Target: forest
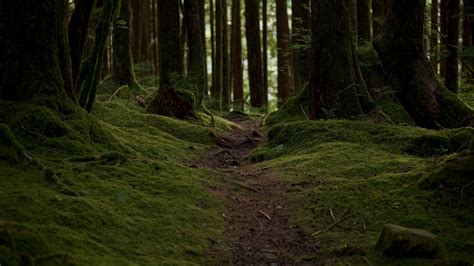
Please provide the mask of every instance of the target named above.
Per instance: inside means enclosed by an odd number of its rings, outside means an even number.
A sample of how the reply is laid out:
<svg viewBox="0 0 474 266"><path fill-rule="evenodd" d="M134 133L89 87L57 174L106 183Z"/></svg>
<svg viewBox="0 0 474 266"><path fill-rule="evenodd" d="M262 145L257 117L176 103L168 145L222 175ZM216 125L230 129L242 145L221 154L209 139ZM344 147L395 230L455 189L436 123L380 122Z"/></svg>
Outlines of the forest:
<svg viewBox="0 0 474 266"><path fill-rule="evenodd" d="M47 0L0 0L0 265L391 265L474 265L474 0Z"/></svg>

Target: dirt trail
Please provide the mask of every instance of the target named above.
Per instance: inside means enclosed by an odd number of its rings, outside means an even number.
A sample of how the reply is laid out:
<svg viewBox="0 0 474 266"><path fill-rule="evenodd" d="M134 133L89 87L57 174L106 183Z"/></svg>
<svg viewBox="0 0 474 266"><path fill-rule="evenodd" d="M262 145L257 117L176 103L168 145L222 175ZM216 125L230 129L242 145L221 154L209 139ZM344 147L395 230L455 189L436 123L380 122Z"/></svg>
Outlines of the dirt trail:
<svg viewBox="0 0 474 266"><path fill-rule="evenodd" d="M260 121L246 119L236 115L230 114L226 118L240 125L242 129L237 129L216 138L215 146L205 151L201 159L195 162L198 167L205 167L218 170L223 173L222 181L225 188L210 188L217 194L225 198L228 202L228 209L225 215L227 224L226 233L233 240L224 248L230 250L231 258L223 258L219 256L219 250L212 254L218 262L225 264L250 265L248 264L259 265L317 264L316 258L320 255L318 243L312 238L307 236L296 226L290 223L287 194L288 189L286 185L278 181L272 169L262 168L243 161L246 155L258 146L266 141L266 136L260 125Z"/></svg>

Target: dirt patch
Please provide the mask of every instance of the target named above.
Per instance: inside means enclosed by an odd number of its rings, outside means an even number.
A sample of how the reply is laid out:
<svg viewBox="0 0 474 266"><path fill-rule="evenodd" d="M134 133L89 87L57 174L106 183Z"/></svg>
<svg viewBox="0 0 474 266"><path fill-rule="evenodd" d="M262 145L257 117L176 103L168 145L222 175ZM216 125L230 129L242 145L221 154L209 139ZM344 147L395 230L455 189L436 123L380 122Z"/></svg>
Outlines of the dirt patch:
<svg viewBox="0 0 474 266"><path fill-rule="evenodd" d="M196 167L205 167L221 171L226 178L222 178L225 189L210 188L217 194L225 198L228 203L228 211L224 214L227 222L226 235L230 236L231 241L223 248L231 254L230 258L222 258L222 249L210 253L218 263L270 265L293 264L317 264L317 259L321 254L318 241L307 235L297 226L290 223L290 213L288 205L288 186L278 181L272 169L259 167L243 160L248 153L266 141L266 134L260 126L260 121L230 114L227 119L239 124L242 129L236 129L215 139L215 145L205 151L200 159L194 162Z"/></svg>

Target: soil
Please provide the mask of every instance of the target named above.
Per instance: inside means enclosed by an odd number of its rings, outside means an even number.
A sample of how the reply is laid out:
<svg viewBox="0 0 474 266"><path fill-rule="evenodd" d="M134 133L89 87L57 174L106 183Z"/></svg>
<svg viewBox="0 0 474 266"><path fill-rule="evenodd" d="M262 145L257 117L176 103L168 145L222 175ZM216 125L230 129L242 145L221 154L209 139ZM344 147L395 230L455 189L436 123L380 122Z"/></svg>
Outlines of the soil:
<svg viewBox="0 0 474 266"><path fill-rule="evenodd" d="M269 169L246 161L245 157L254 149L266 141L266 135L259 119L250 119L231 113L226 118L238 124L242 127L215 138L215 145L205 151L200 159L193 163L198 167L207 167L223 173L222 186L209 188L228 202L228 210L224 215L227 223L225 235L230 236L231 241L211 252L211 256L220 264L255 265L300 265L304 264L315 265L320 254L319 243L313 238L307 235L297 226L291 223L289 207L288 186L278 180L276 173ZM230 258L222 255L228 253Z"/></svg>

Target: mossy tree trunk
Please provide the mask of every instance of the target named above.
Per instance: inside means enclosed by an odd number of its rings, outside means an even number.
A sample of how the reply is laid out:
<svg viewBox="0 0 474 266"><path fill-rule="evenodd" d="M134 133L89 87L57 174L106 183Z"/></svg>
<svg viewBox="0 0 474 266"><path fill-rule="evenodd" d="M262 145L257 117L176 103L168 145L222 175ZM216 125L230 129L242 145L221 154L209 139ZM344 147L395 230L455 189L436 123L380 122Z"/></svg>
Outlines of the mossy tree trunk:
<svg viewBox="0 0 474 266"><path fill-rule="evenodd" d="M358 36L360 41L371 42L372 36L372 29L371 6L371 1L373 0L357 0L357 9L358 31Z"/></svg>
<svg viewBox="0 0 474 266"><path fill-rule="evenodd" d="M212 97L214 102L215 103L221 103L223 86L223 4L222 0L216 0L216 10L215 21L216 25L215 36L216 40L215 61L215 79L216 79ZM220 109L222 106L219 104Z"/></svg>
<svg viewBox="0 0 474 266"><path fill-rule="evenodd" d="M195 88L193 92L196 98L196 103L199 107L203 99L204 93L207 89L207 82L206 61L202 38L201 27L201 19L199 11L199 3L195 0L184 0L185 22L187 24L188 40L188 47L189 51L188 60L188 75L195 83Z"/></svg>
<svg viewBox="0 0 474 266"><path fill-rule="evenodd" d="M89 30L89 22L91 14L95 1L96 0L75 0L75 8L70 20L68 33L69 39L69 46L71 55L72 69L72 76L74 84L76 83L83 57L85 44Z"/></svg>
<svg viewBox="0 0 474 266"><path fill-rule="evenodd" d="M243 86L243 74L242 51L242 47L241 16L240 12L241 8L241 0L232 0L232 16L231 53L231 62L232 76L233 100L233 109L237 111L244 111Z"/></svg>
<svg viewBox="0 0 474 266"><path fill-rule="evenodd" d="M119 16L116 18L113 29L113 39L112 43L113 51L112 78L115 83L122 85L128 85L131 90L139 91L140 87L135 78L132 61L131 43L130 26L130 0L121 0L120 11Z"/></svg>
<svg viewBox="0 0 474 266"><path fill-rule="evenodd" d="M77 84L81 94L79 104L89 112L91 111L95 100L98 85L100 81L103 62L103 57L106 49L106 45L111 25L116 15L120 2L120 0L105 0L100 20L97 26L94 45L90 55L85 60L81 67Z"/></svg>
<svg viewBox="0 0 474 266"><path fill-rule="evenodd" d="M367 92L365 85L361 76L351 36L349 16L345 7L345 0L312 0L312 19L312 72L310 84L310 118L315 119L338 118L351 118L356 117L366 112L370 112L374 107Z"/></svg>
<svg viewBox="0 0 474 266"><path fill-rule="evenodd" d="M439 47L439 37L438 39L439 31L439 4L438 6L439 0L432 0L431 7L431 17L430 19L431 23L430 42L430 57L431 63L434 69L435 73L438 73L438 69Z"/></svg>
<svg viewBox="0 0 474 266"><path fill-rule="evenodd" d="M373 43L379 55L388 78L400 101L410 115L419 126L430 128L452 128L472 125L473 110L466 105L455 95L450 92L437 81L434 71L425 53L423 45L424 33L423 35L426 0L397 0L390 3L382 32Z"/></svg>
<svg viewBox="0 0 474 266"><path fill-rule="evenodd" d="M249 79L250 93L250 103L252 107L259 108L265 108L264 87L262 69L262 53L260 37L259 16L259 6L257 1L253 0L245 0L245 9L247 46Z"/></svg>
<svg viewBox="0 0 474 266"><path fill-rule="evenodd" d="M446 69L447 59L446 61L447 46L448 24L449 23L448 8L449 0L440 0L440 29L441 35L440 44L441 42L440 49L441 53L440 54L440 74L444 79L446 74Z"/></svg>
<svg viewBox="0 0 474 266"><path fill-rule="evenodd" d="M67 42L66 21L68 6L68 2L64 0L45 0L41 1L31 0L1 0L0 6L0 99L14 101L39 101L54 105L65 101L68 95L73 97L69 50Z"/></svg>
<svg viewBox="0 0 474 266"><path fill-rule="evenodd" d="M311 33L310 32L310 25L311 21L310 16L310 0L292 0L292 38L293 60L293 78L295 93L301 91L305 84L309 81L309 77L311 65L310 58L310 45L309 41Z"/></svg>
<svg viewBox="0 0 474 266"><path fill-rule="evenodd" d="M358 32L358 28L357 7L357 0L344 0L345 2L345 10L347 11L350 23L350 30L353 42L355 47L357 47L357 42L359 34Z"/></svg>
<svg viewBox="0 0 474 266"><path fill-rule="evenodd" d="M278 88L277 92L278 100L278 106L280 106L290 97L291 93L290 60L289 41L290 43L289 23L288 25L287 0L276 0L276 7L277 29L277 53L278 75L277 81L278 83Z"/></svg>
<svg viewBox="0 0 474 266"><path fill-rule="evenodd" d="M223 13L222 20L222 43L223 63L223 67L222 69L223 73L223 77L221 99L221 110L227 113L230 109L231 94L230 89L230 65L229 50L228 23L228 9L227 0L222 0L223 10L222 8Z"/></svg>
<svg viewBox="0 0 474 266"><path fill-rule="evenodd" d="M380 31L382 27L383 21L385 15L386 5L387 0L372 0L372 15L373 35L374 37L379 34Z"/></svg>
<svg viewBox="0 0 474 266"><path fill-rule="evenodd" d="M263 68L262 72L263 84L263 103L264 107L268 107L268 4L267 0L262 0L262 62Z"/></svg>
<svg viewBox="0 0 474 266"><path fill-rule="evenodd" d="M459 70L458 63L459 55L458 48L459 44L460 22L460 0L449 0L448 7L448 27L447 44L447 48L448 54L446 62L446 75L445 82L446 86L451 92L456 93L458 92L458 74Z"/></svg>

